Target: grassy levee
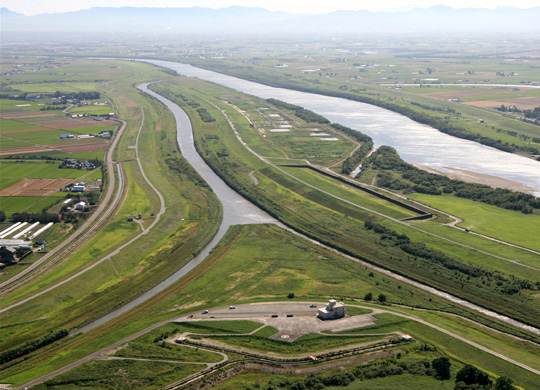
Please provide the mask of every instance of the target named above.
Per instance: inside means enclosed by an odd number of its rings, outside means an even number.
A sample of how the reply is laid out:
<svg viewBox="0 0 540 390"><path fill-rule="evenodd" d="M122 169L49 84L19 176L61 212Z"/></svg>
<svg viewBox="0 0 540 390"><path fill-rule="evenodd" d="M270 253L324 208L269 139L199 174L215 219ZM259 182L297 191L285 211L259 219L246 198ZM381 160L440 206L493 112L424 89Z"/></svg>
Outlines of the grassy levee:
<svg viewBox="0 0 540 390"><path fill-rule="evenodd" d="M488 113L490 118L496 117L497 123L504 130L528 137L539 134L534 125L508 120L501 114L483 109L472 107L463 108L463 116L461 106L452 105L448 102L438 102L433 99L412 94L403 94L381 86L362 84L362 89L352 90L342 90L344 80L337 80L318 78L316 83L303 76L289 77L278 69L251 64L247 65L237 62L230 62L206 58L202 59L184 57L179 60L199 67L230 75L236 77L271 86L330 96L340 97L379 106L402 114L418 122L429 125L443 132L462 138L468 139L506 151L521 151L528 152L532 149L529 141L518 136L512 137L498 132L492 124L486 125L470 124L470 120L477 122L478 118L485 118ZM451 116L446 112L439 112L424 108L410 103L427 103L432 106L446 105L460 114ZM536 150L540 149L540 145L535 143L531 146Z"/></svg>
<svg viewBox="0 0 540 390"><path fill-rule="evenodd" d="M4 368L0 373L4 381L19 384L64 366L156 323L201 309L240 303L275 300L284 300L289 292L294 291L298 299L321 299L325 297L341 297L362 298L368 291L375 295L386 294L390 302L421 306L445 311L453 308L450 303L436 299L427 293L379 274L298 237L273 225L246 225L232 227L219 245L205 261L174 285L129 312L94 330L41 350L16 365ZM520 386L527 388L539 377L469 346L424 325L409 321L406 329L420 342L428 343L443 351L448 350L456 360L477 365L481 368L497 375L509 374ZM523 345L508 338L479 337L476 342L518 360L527 354L534 354L535 350L523 352ZM465 334L473 328L468 322L440 320L437 312L431 313L414 310L411 314L431 316L428 321L458 333L456 328ZM180 333L185 330L194 332L193 323L172 323L151 332L152 336L179 328ZM149 337L140 337L134 344L134 349L157 353L154 347L140 345ZM265 328L259 330L256 335L262 339L275 333L275 329ZM222 332L224 326L229 326L226 321L208 322L213 326L215 332ZM405 331L400 321L388 331ZM198 328L201 333L211 333L206 325ZM62 376L74 382L78 369L72 377L67 373ZM385 308L392 310L390 306L366 305ZM184 374L179 374L173 380L180 379ZM250 327L239 330L249 330L254 328Z"/></svg>
<svg viewBox="0 0 540 390"><path fill-rule="evenodd" d="M141 239L135 242L116 255L86 273L59 287L2 314L4 324L8 325L43 318L39 321L26 323L19 326L2 329L3 335L0 348L5 351L52 329L77 327L128 301L170 275L196 254L209 242L219 226L221 219L221 204L210 189L194 184L193 172L179 171L176 166L166 161L184 161L176 145L176 128L171 114L162 104L139 94L134 88L134 84L157 77L152 68L142 64L135 64L136 71L150 70L143 76L115 83L115 90L111 92L121 117L127 118L129 125L116 153L116 160L128 160L134 157L133 150L126 147L133 144L140 125L140 103L145 111L145 121L139 144L139 152L146 175L159 190L165 199L165 211L158 224ZM132 163L123 163L128 187L126 201L117 213L103 229L68 260L10 295L2 303L3 308L15 301L56 283L85 268L137 234L140 229L136 223L126 222L126 216L143 211L142 223L147 227L154 219L149 212L159 213L159 199L143 181L137 166Z"/></svg>
<svg viewBox="0 0 540 390"><path fill-rule="evenodd" d="M336 337L317 334L308 334L300 337L292 342L281 340L268 339L268 337L255 335L243 336L205 336L203 337L223 343L234 349L239 348L251 351L259 351L265 353L271 353L278 354L282 356L292 356L300 354L315 353L320 353L338 348L345 348L349 346L373 343L387 339L387 336L358 336Z"/></svg>
<svg viewBox="0 0 540 390"><path fill-rule="evenodd" d="M190 91L197 84L197 93L209 98L226 93L227 89L199 81L186 80L184 88L174 90L184 93L207 109L216 120L216 126L198 126L195 120L195 140L202 156L217 174L221 176L230 186L263 209L289 226L306 235L360 259L383 267L477 304L535 326L540 321L540 311L536 299L527 294L528 287L523 288L523 293L502 293L503 288L511 289L522 280L511 275L469 264L469 259L463 256L466 251L458 245L445 242L446 250L453 253L451 261L438 261L409 254L400 248L399 242L385 234L375 234L364 227L364 221L381 221L380 217L340 201L319 191L309 188L258 160L233 137L232 131L220 112ZM404 233L409 234L412 229L387 221L383 223L398 233L394 237ZM538 281L538 273L522 282L534 289L534 283ZM249 123L241 117L234 125L238 128L249 128ZM255 185L249 176L250 171L255 171L260 184ZM161 91L175 101L175 95L170 89ZM213 101L225 110L233 110L218 100ZM183 104L193 118L197 114L188 106ZM412 242L421 242L425 239L417 233L413 232L418 240ZM218 140L209 139L208 135L217 134ZM217 152L224 149L228 150L226 154ZM434 240L428 236L427 241Z"/></svg>

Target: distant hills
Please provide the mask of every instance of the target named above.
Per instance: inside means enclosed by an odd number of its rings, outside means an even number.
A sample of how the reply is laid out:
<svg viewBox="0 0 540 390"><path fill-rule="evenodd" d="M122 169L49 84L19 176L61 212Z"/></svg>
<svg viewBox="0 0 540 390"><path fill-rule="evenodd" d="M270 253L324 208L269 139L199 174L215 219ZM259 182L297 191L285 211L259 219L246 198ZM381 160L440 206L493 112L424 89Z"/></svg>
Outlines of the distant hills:
<svg viewBox="0 0 540 390"><path fill-rule="evenodd" d="M202 34L207 35L239 34L306 35L319 34L334 35L345 34L450 32L454 33L487 32L513 33L518 32L540 32L540 7L525 9L510 7L500 7L493 10L469 8L455 9L445 6L389 12L351 11L340 11L324 14L294 14L270 11L260 8L232 6L228 8L214 9L197 7L187 8L175 8L99 7L73 12L46 14L27 16L13 12L5 8L0 8L1 32L52 32L155 33Z"/></svg>

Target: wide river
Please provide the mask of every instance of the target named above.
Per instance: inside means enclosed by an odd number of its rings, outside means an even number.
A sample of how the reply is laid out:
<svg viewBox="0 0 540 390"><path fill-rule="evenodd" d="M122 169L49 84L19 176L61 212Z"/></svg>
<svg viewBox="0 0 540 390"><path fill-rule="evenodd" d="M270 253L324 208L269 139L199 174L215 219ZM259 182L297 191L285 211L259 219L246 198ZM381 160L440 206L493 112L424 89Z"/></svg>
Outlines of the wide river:
<svg viewBox="0 0 540 390"><path fill-rule="evenodd" d="M263 98L275 98L290 103L302 106L324 116L333 122L348 126L372 137L376 146L386 145L394 147L405 161L417 164L440 171L447 172L452 169L470 171L499 177L517 182L529 187L536 196L540 196L540 162L508 153L473 142L446 135L431 127L417 123L400 114L375 106L344 99L271 87L180 63L156 60L144 60L147 62L172 69L183 75L195 77Z"/></svg>

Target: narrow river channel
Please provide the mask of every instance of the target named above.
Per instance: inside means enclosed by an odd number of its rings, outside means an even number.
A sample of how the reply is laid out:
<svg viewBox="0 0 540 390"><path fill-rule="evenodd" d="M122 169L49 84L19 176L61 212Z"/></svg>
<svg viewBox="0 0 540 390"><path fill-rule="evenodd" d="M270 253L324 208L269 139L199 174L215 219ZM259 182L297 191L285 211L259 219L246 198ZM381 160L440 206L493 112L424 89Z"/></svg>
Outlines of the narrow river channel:
<svg viewBox="0 0 540 390"><path fill-rule="evenodd" d="M182 154L210 186L221 202L223 209L223 220L217 233L206 247L194 258L168 278L156 286L123 306L87 325L79 329L80 332L86 332L124 313L164 290L184 276L204 260L223 237L231 225L273 223L282 225L276 220L235 192L218 177L204 161L195 149L191 123L188 116L178 105L147 88L150 83L139 85L138 88L159 100L172 112L176 120L177 132L177 141Z"/></svg>
<svg viewBox="0 0 540 390"><path fill-rule="evenodd" d="M474 172L504 178L527 186L536 196L540 196L540 162L494 149L483 145L444 134L431 127L417 123L400 114L375 106L344 99L271 87L180 63L157 60L143 60L150 63L177 71L181 75L195 77L263 98L275 98L304 107L324 116L333 122L348 126L372 137L376 147L386 145L394 147L405 161L444 172L454 169Z"/></svg>
<svg viewBox="0 0 540 390"><path fill-rule="evenodd" d="M230 226L238 224L267 223L275 223L283 227L283 225L235 192L213 172L194 148L192 127L188 116L179 106L162 96L148 89L148 83L138 86L141 90L156 98L167 106L175 116L177 127L177 140L183 155L188 161L201 175L213 189L223 205L223 221L217 234L201 253L168 278L155 287L125 305L89 324L79 329L80 332L86 332L99 326L131 309L162 291L184 276L207 257L224 235ZM375 266L347 256L350 259L404 282L410 284L433 294L491 317L536 334L540 336L540 329L522 323L458 298L446 293Z"/></svg>

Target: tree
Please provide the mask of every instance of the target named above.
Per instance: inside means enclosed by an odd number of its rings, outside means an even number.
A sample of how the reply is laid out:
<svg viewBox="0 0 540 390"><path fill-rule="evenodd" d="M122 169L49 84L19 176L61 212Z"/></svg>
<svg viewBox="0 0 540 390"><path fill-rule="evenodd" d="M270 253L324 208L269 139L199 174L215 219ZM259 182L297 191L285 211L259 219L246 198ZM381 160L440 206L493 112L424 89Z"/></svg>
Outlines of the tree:
<svg viewBox="0 0 540 390"><path fill-rule="evenodd" d="M371 301L373 298L373 294L370 292L368 293L364 296L364 300L367 301Z"/></svg>
<svg viewBox="0 0 540 390"><path fill-rule="evenodd" d="M513 387L513 382L511 378L504 376L498 378L495 383L495 389L498 390L517 390L517 389L514 385Z"/></svg>
<svg viewBox="0 0 540 390"><path fill-rule="evenodd" d="M448 357L441 357L434 359L432 362L432 366L436 373L435 377L438 379L445 380L450 378L450 371L451 363Z"/></svg>
<svg viewBox="0 0 540 390"><path fill-rule="evenodd" d="M385 294L379 294L378 299L379 302L386 302L387 298Z"/></svg>
<svg viewBox="0 0 540 390"><path fill-rule="evenodd" d="M290 299L294 299L295 295L292 291L291 293L288 294L288 298Z"/></svg>
<svg viewBox="0 0 540 390"><path fill-rule="evenodd" d="M467 385L478 384L484 386L491 384L491 381L486 373L482 371L471 365L467 365L457 372L456 378L456 382L462 382Z"/></svg>

